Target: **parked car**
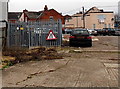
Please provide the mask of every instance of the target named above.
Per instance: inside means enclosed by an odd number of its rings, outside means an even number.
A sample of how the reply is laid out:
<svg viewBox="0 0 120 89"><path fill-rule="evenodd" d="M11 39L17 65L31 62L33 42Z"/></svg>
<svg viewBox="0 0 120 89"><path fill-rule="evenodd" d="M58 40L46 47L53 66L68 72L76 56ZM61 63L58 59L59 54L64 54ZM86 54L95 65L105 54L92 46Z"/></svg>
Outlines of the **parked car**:
<svg viewBox="0 0 120 89"><path fill-rule="evenodd" d="M102 29L95 29L96 32L97 30L97 35L102 35Z"/></svg>
<svg viewBox="0 0 120 89"><path fill-rule="evenodd" d="M108 36L116 34L115 33L115 29L111 28L104 28L102 29L97 31L98 34L101 35L105 35L103 36L108 35L110 35Z"/></svg>
<svg viewBox="0 0 120 89"><path fill-rule="evenodd" d="M73 29L65 29L65 34L70 34L72 30Z"/></svg>
<svg viewBox="0 0 120 89"><path fill-rule="evenodd" d="M76 29L72 30L72 31L69 38L69 45L72 46L80 46L78 47L82 46L86 46L91 47L92 45L92 39L88 31L89 30L83 29Z"/></svg>
<svg viewBox="0 0 120 89"><path fill-rule="evenodd" d="M95 35L97 35L97 31L93 29L87 29L90 34L91 35L97 36Z"/></svg>
<svg viewBox="0 0 120 89"><path fill-rule="evenodd" d="M120 29L115 29L115 34L113 35L117 36L120 36Z"/></svg>

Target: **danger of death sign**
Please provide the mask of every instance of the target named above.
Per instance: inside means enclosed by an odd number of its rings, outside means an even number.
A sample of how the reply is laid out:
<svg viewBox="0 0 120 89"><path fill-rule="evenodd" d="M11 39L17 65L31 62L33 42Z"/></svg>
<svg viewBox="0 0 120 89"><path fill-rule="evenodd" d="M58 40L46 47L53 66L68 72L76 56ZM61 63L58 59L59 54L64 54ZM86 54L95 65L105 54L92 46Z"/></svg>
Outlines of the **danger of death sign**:
<svg viewBox="0 0 120 89"><path fill-rule="evenodd" d="M47 40L56 40L57 39L52 30L50 30L48 35L46 39Z"/></svg>

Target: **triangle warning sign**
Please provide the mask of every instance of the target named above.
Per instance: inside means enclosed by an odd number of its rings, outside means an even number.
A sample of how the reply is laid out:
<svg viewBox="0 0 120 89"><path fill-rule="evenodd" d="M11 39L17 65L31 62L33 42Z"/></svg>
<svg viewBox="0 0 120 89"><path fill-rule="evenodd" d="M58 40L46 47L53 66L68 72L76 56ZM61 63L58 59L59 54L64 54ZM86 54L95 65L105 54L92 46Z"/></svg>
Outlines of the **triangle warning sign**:
<svg viewBox="0 0 120 89"><path fill-rule="evenodd" d="M48 35L46 39L47 40L53 40L57 39L52 30L50 30Z"/></svg>

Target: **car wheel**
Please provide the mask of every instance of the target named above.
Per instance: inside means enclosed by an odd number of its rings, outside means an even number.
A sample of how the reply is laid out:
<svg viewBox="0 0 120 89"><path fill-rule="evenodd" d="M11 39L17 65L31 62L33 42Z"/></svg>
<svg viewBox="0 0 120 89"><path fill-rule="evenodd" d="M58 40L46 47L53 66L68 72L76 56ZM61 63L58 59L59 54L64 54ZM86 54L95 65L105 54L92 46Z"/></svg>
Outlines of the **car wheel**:
<svg viewBox="0 0 120 89"><path fill-rule="evenodd" d="M111 36L110 32L109 34L108 32L108 36Z"/></svg>
<svg viewBox="0 0 120 89"><path fill-rule="evenodd" d="M90 43L86 45L89 47L92 47L92 43Z"/></svg>
<svg viewBox="0 0 120 89"><path fill-rule="evenodd" d="M73 45L73 43L71 42L69 42L69 46L72 47Z"/></svg>
<svg viewBox="0 0 120 89"><path fill-rule="evenodd" d="M93 35L96 36L97 36L97 34Z"/></svg>

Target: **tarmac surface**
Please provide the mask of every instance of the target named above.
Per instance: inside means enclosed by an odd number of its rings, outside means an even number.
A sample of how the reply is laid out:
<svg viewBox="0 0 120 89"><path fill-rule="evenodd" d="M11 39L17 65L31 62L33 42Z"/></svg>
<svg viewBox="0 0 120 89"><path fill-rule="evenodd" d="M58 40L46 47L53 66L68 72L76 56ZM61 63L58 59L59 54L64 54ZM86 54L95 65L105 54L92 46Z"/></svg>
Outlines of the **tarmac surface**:
<svg viewBox="0 0 120 89"><path fill-rule="evenodd" d="M118 78L119 60L118 46L119 42L118 41L118 37L110 36L103 36L105 37L100 36L102 37L97 37L99 40L93 42L93 47L83 48L79 47L71 47L65 46L67 47L62 47L58 52L62 53L64 55L64 59L48 60L37 61L32 61L24 63L20 63L5 69L2 72L2 86L5 87L118 87ZM79 51L74 51L77 50Z"/></svg>

